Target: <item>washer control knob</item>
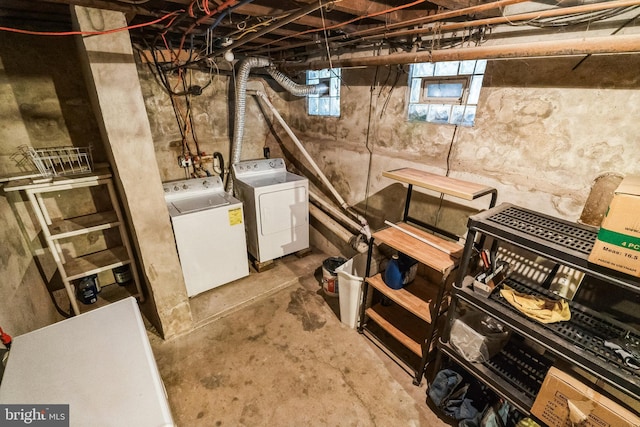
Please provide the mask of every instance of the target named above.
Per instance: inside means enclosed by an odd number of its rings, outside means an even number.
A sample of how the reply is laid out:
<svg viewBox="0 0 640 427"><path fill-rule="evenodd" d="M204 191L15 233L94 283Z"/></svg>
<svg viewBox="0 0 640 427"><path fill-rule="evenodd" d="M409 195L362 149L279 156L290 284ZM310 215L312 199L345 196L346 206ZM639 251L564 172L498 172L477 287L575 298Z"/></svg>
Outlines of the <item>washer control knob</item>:
<svg viewBox="0 0 640 427"><path fill-rule="evenodd" d="M202 185L206 188L208 188L210 185L210 183L206 180L202 182Z"/></svg>
<svg viewBox="0 0 640 427"><path fill-rule="evenodd" d="M270 161L269 164L270 167L273 168L276 166L276 165L274 161Z"/></svg>
<svg viewBox="0 0 640 427"><path fill-rule="evenodd" d="M176 186L174 186L173 190L175 191L179 191L180 190L180 186L179 188L176 184Z"/></svg>
<svg viewBox="0 0 640 427"><path fill-rule="evenodd" d="M170 188L166 187L163 187L165 193L166 193L170 192Z"/></svg>
<svg viewBox="0 0 640 427"><path fill-rule="evenodd" d="M187 190L189 188L187 184L183 184L182 188L185 190Z"/></svg>

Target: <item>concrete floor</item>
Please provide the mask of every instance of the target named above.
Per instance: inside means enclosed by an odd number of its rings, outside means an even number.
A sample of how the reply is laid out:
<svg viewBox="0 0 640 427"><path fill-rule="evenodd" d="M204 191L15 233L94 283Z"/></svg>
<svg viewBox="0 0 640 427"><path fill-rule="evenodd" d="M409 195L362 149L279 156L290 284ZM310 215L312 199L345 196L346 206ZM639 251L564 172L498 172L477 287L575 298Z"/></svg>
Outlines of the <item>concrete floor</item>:
<svg viewBox="0 0 640 427"><path fill-rule="evenodd" d="M299 259L293 255L279 259L273 269L260 273L252 271L250 276L193 298L191 302L198 329L167 342L151 334L151 343L169 398L175 421L180 426L296 426L319 425L342 426L446 426L425 405L425 380L420 387L412 386L412 378L362 335L342 324L339 319L338 297L324 297L321 289L319 269L327 255L313 250L310 255Z"/></svg>

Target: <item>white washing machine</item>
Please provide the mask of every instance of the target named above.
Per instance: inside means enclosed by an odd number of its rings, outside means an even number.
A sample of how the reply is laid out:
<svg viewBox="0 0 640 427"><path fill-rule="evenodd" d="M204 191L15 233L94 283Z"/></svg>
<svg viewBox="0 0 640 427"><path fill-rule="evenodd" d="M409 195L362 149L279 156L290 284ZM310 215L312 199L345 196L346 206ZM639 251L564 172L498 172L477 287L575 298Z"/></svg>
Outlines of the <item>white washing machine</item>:
<svg viewBox="0 0 640 427"><path fill-rule="evenodd" d="M308 184L306 178L287 171L282 158L242 161L233 165L235 194L244 203L246 220L247 245L249 254L259 262L264 262L309 248Z"/></svg>
<svg viewBox="0 0 640 427"><path fill-rule="evenodd" d="M225 192L221 179L216 176L212 177L175 181L163 183L165 198L171 219L175 238L188 296L190 297L248 275L248 262L245 236L243 207L240 201Z"/></svg>

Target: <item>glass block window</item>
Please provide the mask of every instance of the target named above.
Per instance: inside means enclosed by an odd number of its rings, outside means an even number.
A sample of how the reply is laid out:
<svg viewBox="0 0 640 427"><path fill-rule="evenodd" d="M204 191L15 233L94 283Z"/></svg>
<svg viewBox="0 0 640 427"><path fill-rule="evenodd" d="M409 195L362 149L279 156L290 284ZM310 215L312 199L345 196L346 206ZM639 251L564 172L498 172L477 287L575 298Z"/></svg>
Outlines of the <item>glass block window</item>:
<svg viewBox="0 0 640 427"><path fill-rule="evenodd" d="M466 61L455 61L411 64L409 76L409 87L408 120L467 126L473 126L487 60L468 60Z"/></svg>
<svg viewBox="0 0 640 427"><path fill-rule="evenodd" d="M329 92L323 95L313 94L307 96L308 110L308 115L325 116L329 116L340 117L340 88L341 68L334 68L328 69L309 71L306 72L306 85L313 85L321 83L325 83L329 88Z"/></svg>

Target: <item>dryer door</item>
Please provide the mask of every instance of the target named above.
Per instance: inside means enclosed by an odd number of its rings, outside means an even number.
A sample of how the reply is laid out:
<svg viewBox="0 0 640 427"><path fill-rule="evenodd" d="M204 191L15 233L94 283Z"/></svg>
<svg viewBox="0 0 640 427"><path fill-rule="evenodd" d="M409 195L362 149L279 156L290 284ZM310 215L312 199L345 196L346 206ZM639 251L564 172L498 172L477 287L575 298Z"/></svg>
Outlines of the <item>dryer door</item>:
<svg viewBox="0 0 640 427"><path fill-rule="evenodd" d="M309 239L308 224L308 197L307 186L299 185L294 187L286 188L270 192L265 192L259 195L259 210L260 222L259 226L260 254L260 259L271 259L289 254L307 248Z"/></svg>

